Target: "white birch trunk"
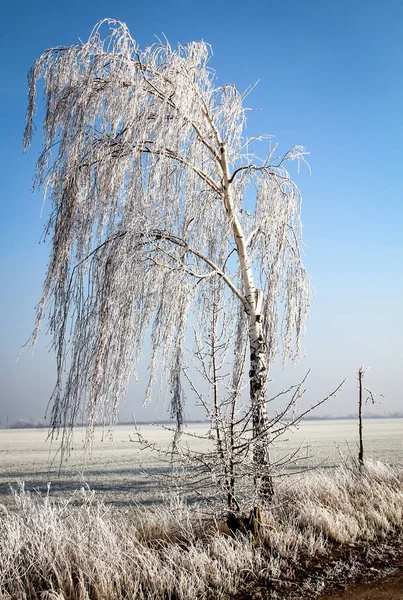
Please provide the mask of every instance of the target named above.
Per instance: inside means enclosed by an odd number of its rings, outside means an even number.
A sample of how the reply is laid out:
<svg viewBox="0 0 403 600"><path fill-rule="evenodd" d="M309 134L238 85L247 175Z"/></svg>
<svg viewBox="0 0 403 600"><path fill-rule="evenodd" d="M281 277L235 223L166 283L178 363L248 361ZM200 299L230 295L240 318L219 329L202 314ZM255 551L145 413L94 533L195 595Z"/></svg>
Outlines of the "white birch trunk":
<svg viewBox="0 0 403 600"><path fill-rule="evenodd" d="M268 373L266 347L261 316L259 312L255 310L255 314L249 315L250 369L249 373L250 383L250 397L252 410L253 432L254 439L253 456L256 471L255 476L255 487L260 498L266 502L270 502L274 494L272 478L270 471L269 436L269 427L266 400L267 394L267 383ZM257 299L256 303L258 306L261 291L257 290L256 295Z"/></svg>
<svg viewBox="0 0 403 600"><path fill-rule="evenodd" d="M221 145L221 165L223 170L224 204L228 217L231 221L238 255L246 301L244 306L248 317L250 357L250 401L252 410L253 430L253 455L255 466L255 488L261 499L265 502L269 502L273 495L273 486L270 468L268 418L266 400L268 371L267 366L266 344L264 337L261 311L262 303L262 292L256 288L244 233L238 218L234 211L231 199L229 170L225 144Z"/></svg>

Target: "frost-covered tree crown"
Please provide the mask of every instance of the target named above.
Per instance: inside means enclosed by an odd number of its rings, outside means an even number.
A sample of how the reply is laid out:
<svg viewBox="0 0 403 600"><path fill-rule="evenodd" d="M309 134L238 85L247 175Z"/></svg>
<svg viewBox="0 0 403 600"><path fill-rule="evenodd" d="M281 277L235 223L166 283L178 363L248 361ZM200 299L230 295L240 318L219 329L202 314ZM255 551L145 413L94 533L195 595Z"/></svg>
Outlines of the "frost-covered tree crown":
<svg viewBox="0 0 403 600"><path fill-rule="evenodd" d="M45 232L51 236L51 255L42 298L38 308L37 330L44 314L48 314L58 361L58 377L53 397L52 424L54 428L70 426L84 407L91 427L98 418L115 419L119 398L125 393L129 377L134 374L145 341L151 344L149 399L155 376L167 375L174 414L180 414L183 399L180 378L184 340L189 323L202 329L211 277L222 283L222 302L229 305L224 317L230 320L256 309L251 292L245 289L245 268L263 293L261 311L269 360L275 358L279 333L286 358L298 354L309 298L309 283L300 257L300 194L284 167L286 160L303 159L305 149L296 146L275 166L272 154L260 161L249 152L251 141L244 138L245 115L244 96L233 85L215 86L215 72L208 66L211 50L203 41L172 49L168 43L158 43L141 50L123 22L104 20L95 27L86 43L49 49L38 58L29 74L29 95L25 147L32 141L37 79L43 79L46 108L44 123L44 149L36 167L36 182L53 205ZM249 185L255 191L253 202L244 203ZM284 302L279 324L278 300Z"/></svg>

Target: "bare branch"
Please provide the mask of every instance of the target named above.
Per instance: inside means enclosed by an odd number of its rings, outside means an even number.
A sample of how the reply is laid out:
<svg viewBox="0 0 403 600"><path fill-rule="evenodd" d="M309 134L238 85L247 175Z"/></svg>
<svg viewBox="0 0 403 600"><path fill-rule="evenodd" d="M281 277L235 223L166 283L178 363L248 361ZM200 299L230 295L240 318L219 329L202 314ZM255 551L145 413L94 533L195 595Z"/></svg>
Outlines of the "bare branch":
<svg viewBox="0 0 403 600"><path fill-rule="evenodd" d="M149 376L144 403L165 392L171 399L171 414L176 420L175 448L202 471L221 481L230 505L236 505L236 482L250 466L256 489L267 502L272 493L269 446L282 427L282 413L269 420L266 407L269 370L280 345L284 359L297 359L309 306L310 283L301 259L300 193L285 168L286 161L304 160L305 150L296 145L275 165L272 150L261 161L244 149L255 140L244 140L246 108L242 105L246 97L231 84L215 87L215 75L208 63L212 50L203 41L172 49L166 41L141 50L122 21L104 20L96 25L86 43L46 50L36 61L30 73L25 148L29 145L34 129L36 82L43 78L45 104L44 147L36 166L36 181L52 204L45 231L51 238L51 253L33 338L34 342L43 316L49 316L49 329L57 358L57 379L51 402L51 433L63 429L62 446L67 447L78 415L85 415L89 444L96 422L115 423L119 404L136 369L145 343L150 348ZM216 448L205 456L181 448L178 433L182 429L185 394L182 385L183 376L211 419ZM184 361L184 344L194 329L196 369L203 376L208 392L198 390ZM290 410L304 391L301 385L289 390L292 396L285 410ZM249 385L249 399L240 401L245 387Z"/></svg>

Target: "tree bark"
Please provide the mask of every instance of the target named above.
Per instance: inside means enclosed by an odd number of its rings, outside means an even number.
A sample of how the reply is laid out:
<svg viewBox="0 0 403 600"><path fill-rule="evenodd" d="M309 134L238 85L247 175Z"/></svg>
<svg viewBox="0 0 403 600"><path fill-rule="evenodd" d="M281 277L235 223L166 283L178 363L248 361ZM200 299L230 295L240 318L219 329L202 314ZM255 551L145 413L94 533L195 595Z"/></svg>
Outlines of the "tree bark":
<svg viewBox="0 0 403 600"><path fill-rule="evenodd" d="M226 147L224 143L220 143L220 159L223 175L223 202L228 218L232 224L233 233L238 255L245 297L244 306L248 317L249 329L250 357L250 400L252 412L253 430L253 458L255 473L255 490L262 503L269 503L274 495L272 476L270 470L268 418L266 400L268 370L267 363L266 345L263 331L262 316L262 291L256 288L250 258L244 233L237 214L234 210L231 195L231 185Z"/></svg>
<svg viewBox="0 0 403 600"><path fill-rule="evenodd" d="M273 483L270 465L269 442L269 426L266 402L268 373L266 348L261 315L258 310L257 313L249 317L250 364L250 397L252 409L253 435L253 459L255 470L255 489L262 502L266 504L270 502L274 494ZM257 290L257 297L256 306L258 307L260 290Z"/></svg>

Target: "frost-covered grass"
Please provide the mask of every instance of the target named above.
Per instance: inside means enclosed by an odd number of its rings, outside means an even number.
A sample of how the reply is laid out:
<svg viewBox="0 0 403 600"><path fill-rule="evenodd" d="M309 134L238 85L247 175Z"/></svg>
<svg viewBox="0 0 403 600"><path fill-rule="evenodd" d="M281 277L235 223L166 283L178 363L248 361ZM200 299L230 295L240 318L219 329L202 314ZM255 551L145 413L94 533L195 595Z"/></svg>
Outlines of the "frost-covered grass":
<svg viewBox="0 0 403 600"><path fill-rule="evenodd" d="M127 510L117 509L97 501L92 491L78 492L82 503L34 496L19 490L15 495L15 509L0 511L0 598L77 600L178 599L249 597L260 588L278 589L280 581L293 580L298 566L325 556L343 545L373 544L403 529L403 470L380 463L369 463L363 472L345 467L327 473L316 471L297 481L289 479L279 490L274 504L265 514L266 524L256 545L244 536L234 540L226 534L225 511L207 512L204 507L190 508L179 502L151 510L140 506Z"/></svg>

